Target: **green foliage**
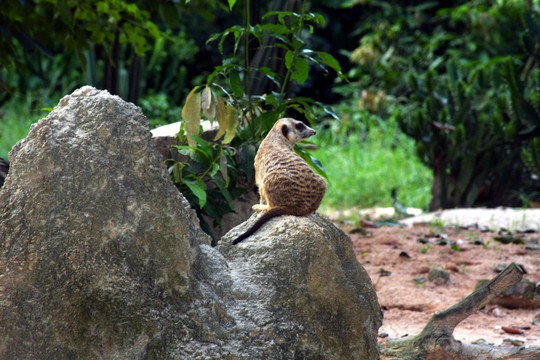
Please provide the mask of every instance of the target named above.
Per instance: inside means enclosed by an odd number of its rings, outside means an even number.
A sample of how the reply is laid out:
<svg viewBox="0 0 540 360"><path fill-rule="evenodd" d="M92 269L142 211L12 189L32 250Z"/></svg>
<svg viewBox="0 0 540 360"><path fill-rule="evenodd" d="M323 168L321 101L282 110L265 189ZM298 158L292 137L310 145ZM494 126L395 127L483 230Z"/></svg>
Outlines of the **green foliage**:
<svg viewBox="0 0 540 360"><path fill-rule="evenodd" d="M418 155L434 174L431 209L465 206L479 206L518 205L523 195L536 196L534 190L539 185L520 159L532 139L540 135L540 118L536 110L539 106L537 64L540 34L537 8L529 8L525 2L512 1L496 2L480 0L454 2L449 8L435 1L419 5L414 1L401 2L402 6L391 6L392 1L370 2L368 16L357 28L362 35L359 47L351 53L351 60L358 64L350 75L362 91L360 106L375 113L382 102L387 109L397 112L401 129L416 141Z"/></svg>
<svg viewBox="0 0 540 360"><path fill-rule="evenodd" d="M4 104L0 113L0 158L7 158L12 146L22 139L28 134L31 124L43 117L50 111L42 106L52 106L48 103L36 104L31 97L26 98L14 98Z"/></svg>
<svg viewBox="0 0 540 360"><path fill-rule="evenodd" d="M300 85L309 77L309 63L335 70L340 77L344 77L339 64L331 54L310 50L303 38L304 30L311 35L314 26L323 26L325 21L321 15L312 13L297 13L285 11L273 11L262 16L266 23L249 25L245 27L234 26L210 37L209 42L219 41L218 46L222 54L226 40L232 36L234 40L232 45L233 51L207 78L207 86L211 87L216 97L221 92L225 103L241 110L238 135L245 139L259 138L269 130L275 121L284 115L288 110L293 109L304 116L313 123L317 106L327 112L323 105L305 97L287 98L287 88L293 81ZM244 51L252 47L264 49L269 38L276 40L272 47L281 49L284 53L285 75L267 67L253 67L248 59L238 55L238 51L245 42ZM276 90L266 94L252 94L252 79L262 78L266 78L275 85ZM233 92L227 92L224 88L230 88ZM271 22L277 19L277 23Z"/></svg>
<svg viewBox="0 0 540 360"><path fill-rule="evenodd" d="M537 178L540 177L540 138L535 138L530 141L528 146L523 148L521 156L524 163L531 172L534 173Z"/></svg>
<svg viewBox="0 0 540 360"><path fill-rule="evenodd" d="M147 118L148 118L151 128L154 128L160 125L164 125L178 121L181 117L181 108L176 106L170 102L168 96L162 93L153 94L142 97L139 105Z"/></svg>
<svg viewBox="0 0 540 360"><path fill-rule="evenodd" d="M46 53L50 53L50 47L56 41L61 41L66 51L73 51L83 60L85 51L90 49L91 44L98 45L103 45L106 50L111 51L113 42L117 36L121 44L128 43L132 45L137 55L142 55L151 49L149 43L151 38L159 38L161 34L155 23L151 21L150 13L142 9L135 3L131 3L121 0L105 0L97 1L85 0L76 2L65 0L42 0L33 2L8 1L4 3L0 17L0 22L7 31L0 41L0 66L15 67L17 71L28 72L25 61L21 61L20 52L22 48L37 48Z"/></svg>
<svg viewBox="0 0 540 360"><path fill-rule="evenodd" d="M342 77L339 63L329 54L308 49L304 37L304 30L311 35L314 26L324 24L324 18L317 14L304 12L272 11L262 17L265 22L261 24L247 24L243 27L236 25L210 37L209 42L216 42L225 60L209 74L205 85L194 87L188 95L182 110L183 128L179 140L188 143L177 148L188 160L173 163L170 168L173 180L195 208L203 223L205 214L214 220L214 225L220 225L221 218L226 212L234 211L232 200L238 197L246 188L235 187L241 175L248 181L247 187L253 186L253 163L257 145L277 120L293 108L309 120L313 120L318 103L306 97L287 98L287 87L293 82L301 85L309 76L309 63L332 68ZM250 49L263 47L268 39L276 40L272 47L281 49L284 54L282 60L286 70L283 75L268 67L256 67L251 65ZM201 120L216 121L220 129L211 141L200 139ZM252 94L253 80L261 77L269 79L276 86L276 91L260 94ZM297 152L321 174L325 175L320 164L309 155L304 148L298 147ZM227 52L229 38L233 38L232 53ZM233 8L234 1L228 4ZM249 13L249 3L246 12ZM205 229L210 227L205 223Z"/></svg>

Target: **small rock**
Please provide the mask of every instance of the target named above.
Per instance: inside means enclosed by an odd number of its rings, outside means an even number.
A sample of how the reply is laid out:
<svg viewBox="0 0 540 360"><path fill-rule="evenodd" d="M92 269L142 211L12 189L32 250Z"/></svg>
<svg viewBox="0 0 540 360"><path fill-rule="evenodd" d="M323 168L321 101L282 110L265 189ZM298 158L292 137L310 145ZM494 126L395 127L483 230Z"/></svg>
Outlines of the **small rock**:
<svg viewBox="0 0 540 360"><path fill-rule="evenodd" d="M520 334L518 335L524 334L524 331L518 328L514 327L502 326L501 329L505 332L511 334Z"/></svg>
<svg viewBox="0 0 540 360"><path fill-rule="evenodd" d="M472 344L483 345L488 345L487 341L485 339L481 338L476 340L475 340L471 342Z"/></svg>
<svg viewBox="0 0 540 360"><path fill-rule="evenodd" d="M532 324L535 325L540 326L540 312L536 314L535 313L534 319L533 317Z"/></svg>
<svg viewBox="0 0 540 360"><path fill-rule="evenodd" d="M369 231L362 227L355 227L348 232L351 234L358 234L369 237L371 236L371 233Z"/></svg>
<svg viewBox="0 0 540 360"><path fill-rule="evenodd" d="M493 316L500 318L504 317L505 315L502 310L497 307L495 307L488 313L491 314Z"/></svg>
<svg viewBox="0 0 540 360"><path fill-rule="evenodd" d="M413 279L415 283L420 285L425 283L426 281L425 277L421 275L414 277Z"/></svg>
<svg viewBox="0 0 540 360"><path fill-rule="evenodd" d="M429 239L422 237L421 237L417 239L417 242L423 244L429 244Z"/></svg>
<svg viewBox="0 0 540 360"><path fill-rule="evenodd" d="M502 243L503 244L511 244L509 243L518 244L524 244L524 243L523 239L518 236L517 235L505 230L500 230L499 232L500 236L498 236L494 237L494 240Z"/></svg>
<svg viewBox="0 0 540 360"><path fill-rule="evenodd" d="M390 335L387 333L381 333L377 336L380 338L386 338Z"/></svg>
<svg viewBox="0 0 540 360"><path fill-rule="evenodd" d="M411 257L407 252L403 251L401 251L399 255L399 257L404 258L411 258Z"/></svg>
<svg viewBox="0 0 540 360"><path fill-rule="evenodd" d="M360 225L365 228L378 228L379 226L374 222L362 219L360 222Z"/></svg>
<svg viewBox="0 0 540 360"><path fill-rule="evenodd" d="M435 268L433 268L430 272L428 276L428 280L435 283L437 285L441 285L445 284L449 281L450 277L450 275L447 271Z"/></svg>
<svg viewBox="0 0 540 360"><path fill-rule="evenodd" d="M534 250L532 251L539 250L540 248L540 246L536 243L529 243L529 244L525 246L526 250Z"/></svg>
<svg viewBox="0 0 540 360"><path fill-rule="evenodd" d="M486 244L479 238L476 238L469 241L469 243L473 245L482 245L482 246Z"/></svg>
<svg viewBox="0 0 540 360"><path fill-rule="evenodd" d="M435 245L438 245L443 246L448 244L448 240L445 238L441 238L443 237L436 239L434 242Z"/></svg>
<svg viewBox="0 0 540 360"><path fill-rule="evenodd" d="M499 263L501 264L498 264L494 270L495 273L499 273L503 271L507 266L507 265L503 263Z"/></svg>
<svg viewBox="0 0 540 360"><path fill-rule="evenodd" d="M383 277L386 276L390 276L392 273L389 271L382 268L381 267L378 271L379 276Z"/></svg>
<svg viewBox="0 0 540 360"><path fill-rule="evenodd" d="M512 339L508 338L503 340L503 346L508 346L506 347L513 346L519 347L524 345L524 341L516 339Z"/></svg>

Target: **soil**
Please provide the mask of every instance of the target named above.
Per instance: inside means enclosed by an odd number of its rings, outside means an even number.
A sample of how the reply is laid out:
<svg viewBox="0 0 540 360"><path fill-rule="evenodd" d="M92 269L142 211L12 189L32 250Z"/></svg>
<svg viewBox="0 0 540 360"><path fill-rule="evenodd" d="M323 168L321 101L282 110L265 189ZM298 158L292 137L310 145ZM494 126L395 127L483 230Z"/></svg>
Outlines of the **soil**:
<svg viewBox="0 0 540 360"><path fill-rule="evenodd" d="M526 273L523 277L536 283L540 283L540 251L538 247L540 233L503 234L506 240L517 242L505 244L496 240L501 234L476 230L428 225L371 227L372 223L364 223L363 227L341 226L350 234L358 260L368 272L371 278L384 314L383 326L379 329L380 342L385 343L387 339L419 334L434 312L450 307L471 293L479 280L492 278L497 275L497 266L514 262L524 267ZM496 304L490 304L460 323L454 332L454 338L468 343L482 341L499 346L514 346L519 345L540 346L540 325L533 325L533 318L540 312L540 308L532 309L509 309ZM450 275L448 283L428 281L428 273L434 268L446 270ZM416 282L415 277L425 277L425 283ZM507 333L508 328L516 330L522 334Z"/></svg>

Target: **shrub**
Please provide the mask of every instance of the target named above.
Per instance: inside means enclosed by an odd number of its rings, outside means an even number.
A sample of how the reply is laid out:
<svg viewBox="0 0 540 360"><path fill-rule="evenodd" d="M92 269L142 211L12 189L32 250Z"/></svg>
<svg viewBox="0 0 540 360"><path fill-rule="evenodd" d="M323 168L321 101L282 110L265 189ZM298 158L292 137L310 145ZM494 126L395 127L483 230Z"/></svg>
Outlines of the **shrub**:
<svg viewBox="0 0 540 360"><path fill-rule="evenodd" d="M528 160L534 157L536 140L540 135L540 123L538 113L538 58L540 30L537 2L469 0L454 2L450 7L441 2L429 2L403 1L399 7L395 1L375 1L364 4L366 15L356 30L361 34L360 46L351 54L351 60L357 63L355 82L360 92L367 94L385 94L388 109L397 111L401 129L416 141L418 154L424 163L432 169L434 174L431 209L467 206L519 205L523 199L538 200L538 178Z"/></svg>

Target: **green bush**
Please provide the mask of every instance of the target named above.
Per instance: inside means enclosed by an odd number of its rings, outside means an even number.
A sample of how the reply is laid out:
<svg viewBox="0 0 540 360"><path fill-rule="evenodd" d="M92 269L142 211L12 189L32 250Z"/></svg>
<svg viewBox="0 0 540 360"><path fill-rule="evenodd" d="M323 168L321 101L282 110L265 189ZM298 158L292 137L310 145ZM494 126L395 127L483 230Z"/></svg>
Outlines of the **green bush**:
<svg viewBox="0 0 540 360"><path fill-rule="evenodd" d="M433 170L434 178L430 209L471 206L521 205L524 200L538 200L538 178L522 160L532 158L533 139L540 136L538 81L538 57L540 33L538 2L473 0L455 2L449 6L442 2L427 2L418 5L416 1L402 1L398 7L396 1L374 1L364 4L366 11L357 30L361 34L360 46L351 53L351 60L357 64L352 72L357 90L370 112L379 111L375 99L383 95L386 109L397 112L400 126L404 132L415 140L418 154L423 162Z"/></svg>

